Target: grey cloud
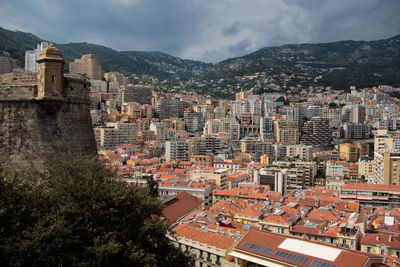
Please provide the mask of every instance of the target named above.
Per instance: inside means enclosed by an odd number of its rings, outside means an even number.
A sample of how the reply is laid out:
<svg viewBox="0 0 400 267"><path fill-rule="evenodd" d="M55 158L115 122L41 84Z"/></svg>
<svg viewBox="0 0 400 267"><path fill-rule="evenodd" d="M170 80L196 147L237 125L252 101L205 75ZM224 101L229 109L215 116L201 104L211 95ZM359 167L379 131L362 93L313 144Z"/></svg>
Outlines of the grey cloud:
<svg viewBox="0 0 400 267"><path fill-rule="evenodd" d="M230 35L234 35L238 33L243 27L242 23L236 22L227 27L223 28L222 33L227 36Z"/></svg>
<svg viewBox="0 0 400 267"><path fill-rule="evenodd" d="M388 38L400 33L400 0L335 0L284 0L280 1L270 0L248 0L245 5L241 1L217 2L209 0L96 0L26 0L22 1L2 0L0 4L0 26L27 31L42 38L62 43L88 41L108 46L118 50L141 50L162 51L173 55L214 62L230 57L239 56L265 46L305 42L325 42L348 39L369 40Z"/></svg>

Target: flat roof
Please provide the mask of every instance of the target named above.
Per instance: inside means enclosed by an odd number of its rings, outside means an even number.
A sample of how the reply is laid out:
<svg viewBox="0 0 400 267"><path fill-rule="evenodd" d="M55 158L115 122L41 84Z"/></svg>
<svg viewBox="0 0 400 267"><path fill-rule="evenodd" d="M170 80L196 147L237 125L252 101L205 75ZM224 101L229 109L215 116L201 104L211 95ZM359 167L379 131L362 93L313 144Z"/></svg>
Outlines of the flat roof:
<svg viewBox="0 0 400 267"><path fill-rule="evenodd" d="M340 249L336 248L309 242L302 240L290 238L287 238L277 247L280 248L306 255L315 257L323 259L330 261L335 261L342 251Z"/></svg>

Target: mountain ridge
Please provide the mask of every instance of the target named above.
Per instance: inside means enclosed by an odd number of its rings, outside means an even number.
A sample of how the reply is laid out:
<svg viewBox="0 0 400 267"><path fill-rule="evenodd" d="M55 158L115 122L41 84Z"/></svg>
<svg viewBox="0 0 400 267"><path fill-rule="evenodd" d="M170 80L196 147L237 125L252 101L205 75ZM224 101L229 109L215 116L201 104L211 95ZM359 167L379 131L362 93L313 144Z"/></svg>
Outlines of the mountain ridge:
<svg viewBox="0 0 400 267"><path fill-rule="evenodd" d="M118 71L126 74L151 75L159 79L188 80L195 82L188 83L188 88L194 88L196 92L222 96L230 96L238 90L245 90L257 86L260 92L268 91L271 83L278 84L282 90L289 87L330 86L339 89L348 89L350 85L365 87L383 84L400 87L400 33L390 38L371 41L361 41L349 40L321 43L288 44L280 46L267 46L240 57L229 58L215 64L175 57L166 53L157 51L119 51L100 45L83 42L78 43L56 44L62 53L66 62L70 62L84 54L92 53L98 59L105 71ZM12 57L17 59L20 66L24 64L24 51L33 49L42 39L30 33L6 30L0 27L0 51L8 51ZM262 79L268 78L269 82L254 80L247 82L242 82L240 77L262 73ZM221 79L225 80L219 85L215 87L215 81Z"/></svg>
<svg viewBox="0 0 400 267"><path fill-rule="evenodd" d="M55 44L61 51L66 62L71 62L75 59L80 57L85 54L91 53L98 59L105 71L120 71L124 73L146 74L156 76L162 78L175 78L182 79L196 74L212 64L175 57L165 53L156 51L118 51L111 48L100 45L84 42L72 43ZM0 51L7 51L13 58L17 59L18 65L23 67L24 63L24 55L26 50L32 50L36 48L36 44L42 41L46 41L30 33L19 31L11 31L0 27Z"/></svg>

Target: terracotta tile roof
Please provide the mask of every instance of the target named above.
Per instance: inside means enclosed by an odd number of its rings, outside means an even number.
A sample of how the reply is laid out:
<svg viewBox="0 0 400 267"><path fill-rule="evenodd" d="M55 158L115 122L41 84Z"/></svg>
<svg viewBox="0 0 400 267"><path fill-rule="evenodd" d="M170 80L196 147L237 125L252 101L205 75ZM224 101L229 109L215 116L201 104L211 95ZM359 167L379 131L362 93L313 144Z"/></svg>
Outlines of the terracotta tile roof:
<svg viewBox="0 0 400 267"><path fill-rule="evenodd" d="M374 212L375 215L380 216L392 216L398 218L400 218L400 210L396 209L390 209L383 207L378 207Z"/></svg>
<svg viewBox="0 0 400 267"><path fill-rule="evenodd" d="M263 203L260 202L255 204L250 205L243 210L236 213L238 215L244 215L253 217L257 218L261 216L265 212Z"/></svg>
<svg viewBox="0 0 400 267"><path fill-rule="evenodd" d="M281 210L281 212L276 212L269 215L262 220L261 223L273 223L277 224L286 225L288 226L293 224L297 221L299 217L298 216L294 216L284 211L283 210L283 214Z"/></svg>
<svg viewBox="0 0 400 267"><path fill-rule="evenodd" d="M400 235L377 234L367 233L366 233L364 237L361 239L360 243L366 245L384 245L391 248L400 250Z"/></svg>
<svg viewBox="0 0 400 267"><path fill-rule="evenodd" d="M328 221L335 221L339 220L341 215L337 213L337 212L327 208L319 208L317 209L313 209L307 216L307 218L311 219L315 218L316 219L322 219Z"/></svg>
<svg viewBox="0 0 400 267"><path fill-rule="evenodd" d="M342 185L342 190L358 190L377 191L387 191L400 192L400 185L392 185L374 184L354 183L349 183L351 184L346 184Z"/></svg>
<svg viewBox="0 0 400 267"><path fill-rule="evenodd" d="M228 199L224 199L226 200L220 200L210 207L209 210L233 217L238 212L245 209L246 208L248 204L246 201L239 199L234 200Z"/></svg>
<svg viewBox="0 0 400 267"><path fill-rule="evenodd" d="M319 206L322 207L331 207L335 205L336 203L340 201L340 198L334 197L322 197L322 195L319 199L320 203L319 201Z"/></svg>
<svg viewBox="0 0 400 267"><path fill-rule="evenodd" d="M298 203L301 205L307 206L310 207L318 207L319 205L319 200L313 197L307 197L300 199Z"/></svg>
<svg viewBox="0 0 400 267"><path fill-rule="evenodd" d="M336 238L338 235L340 231L340 227L337 223L337 225L331 226L325 231L324 236L329 237L331 237Z"/></svg>
<svg viewBox="0 0 400 267"><path fill-rule="evenodd" d="M199 211L193 211L184 217L180 219L180 223L191 222L189 221L194 221L198 223L205 224L217 224L219 219L217 214L218 213L207 210L203 210Z"/></svg>
<svg viewBox="0 0 400 267"><path fill-rule="evenodd" d="M311 196L328 197L335 197L339 195L339 191L330 189L314 187L312 188L307 189L306 194L306 196Z"/></svg>
<svg viewBox="0 0 400 267"><path fill-rule="evenodd" d="M188 193L184 192L183 192L174 196L174 198L165 203L164 204L163 214L166 219L170 222L174 222L192 210L196 208L202 204L202 201Z"/></svg>
<svg viewBox="0 0 400 267"><path fill-rule="evenodd" d="M355 201L347 200L349 201L344 200L339 200L335 206L335 210L336 209L340 211L351 212L359 212L360 210L360 206L359 202Z"/></svg>
<svg viewBox="0 0 400 267"><path fill-rule="evenodd" d="M237 236L228 233L233 229L219 226L214 226L210 225L205 227L194 222L188 222L177 226L173 229L175 234L178 238L183 238L187 239L221 249L226 250L232 247L239 238L243 235L239 230ZM228 236L224 235L226 232Z"/></svg>
<svg viewBox="0 0 400 267"><path fill-rule="evenodd" d="M367 266L371 259L375 259L382 262L382 257L377 255L351 250L336 248L339 253L333 260L325 259L318 257L313 254L303 254L298 251L284 249L281 245L286 241L290 242L300 240L308 244L317 246L322 249L330 247L326 245L293 237L289 237L284 235L276 234L251 229L237 245L235 245L234 250L240 253L244 253L249 256L255 255L259 258L285 265L292 266L313 266L314 259L324 263L339 266L351 266L356 267ZM278 251L294 254L296 256L300 256L310 259L304 264L296 262L289 258L285 258L277 256ZM273 251L268 253L250 248L244 244L252 244L271 249Z"/></svg>
<svg viewBox="0 0 400 267"><path fill-rule="evenodd" d="M220 196L227 196L234 197L239 196L240 192L235 191L231 190L225 190L217 189L213 191L213 195Z"/></svg>
<svg viewBox="0 0 400 267"><path fill-rule="evenodd" d="M320 219L311 218L307 218L299 221L290 231L296 233L308 234L310 235L321 236L323 235L325 230L328 226L329 224L326 220Z"/></svg>
<svg viewBox="0 0 400 267"><path fill-rule="evenodd" d="M377 231L380 233L400 233L400 218L394 218L393 225L389 225L385 224L385 217L379 217L373 219L368 226L372 229L372 230Z"/></svg>

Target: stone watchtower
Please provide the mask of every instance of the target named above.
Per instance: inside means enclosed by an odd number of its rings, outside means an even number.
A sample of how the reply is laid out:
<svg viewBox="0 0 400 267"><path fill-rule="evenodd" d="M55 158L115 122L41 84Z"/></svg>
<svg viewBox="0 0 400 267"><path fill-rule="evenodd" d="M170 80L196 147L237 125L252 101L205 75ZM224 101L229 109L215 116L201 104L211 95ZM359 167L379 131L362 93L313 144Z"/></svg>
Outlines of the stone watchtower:
<svg viewBox="0 0 400 267"><path fill-rule="evenodd" d="M63 73L64 63L65 63L61 54L59 50L51 42L49 47L44 49L40 52L40 56L38 60L37 86L38 90L38 98L60 98L64 95L63 91L64 83L64 77Z"/></svg>
<svg viewBox="0 0 400 267"><path fill-rule="evenodd" d="M89 93L89 83L86 79L79 76L63 75L64 61L60 52L52 43L50 46L41 51L38 61L38 73L26 72L16 72L4 74L0 74L0 154L1 160L5 160L15 168L45 171L48 165L48 160L56 156L65 157L74 157L78 155L97 156L95 141L89 109L90 102Z"/></svg>

